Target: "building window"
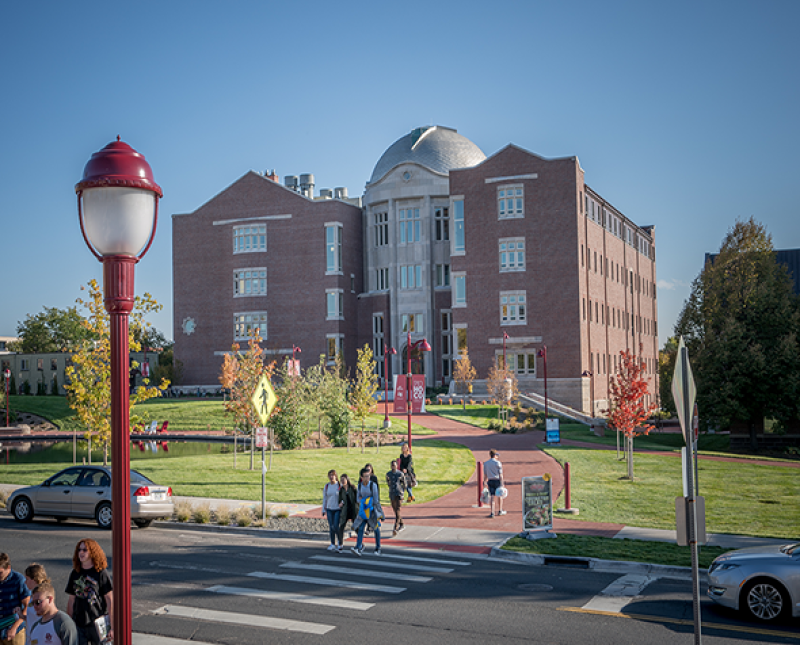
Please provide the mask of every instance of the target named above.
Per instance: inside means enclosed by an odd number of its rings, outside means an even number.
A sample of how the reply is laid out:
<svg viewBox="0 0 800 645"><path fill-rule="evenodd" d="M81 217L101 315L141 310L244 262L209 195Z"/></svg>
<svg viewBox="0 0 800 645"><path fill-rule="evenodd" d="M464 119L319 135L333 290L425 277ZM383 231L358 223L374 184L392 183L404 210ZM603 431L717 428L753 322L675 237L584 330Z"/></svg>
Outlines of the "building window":
<svg viewBox="0 0 800 645"><path fill-rule="evenodd" d="M242 269L234 271L233 276L233 291L234 297L253 296L263 296L267 294L266 271L265 267L249 269Z"/></svg>
<svg viewBox="0 0 800 645"><path fill-rule="evenodd" d="M525 243L524 238L500 238L499 244L500 272L525 271Z"/></svg>
<svg viewBox="0 0 800 645"><path fill-rule="evenodd" d="M389 244L388 227L388 213L376 213L374 216L374 238L376 247L388 245Z"/></svg>
<svg viewBox="0 0 800 645"><path fill-rule="evenodd" d="M452 362L453 358L452 343L452 314L448 311L441 311L441 343L442 365L442 375L443 383L448 383L452 375Z"/></svg>
<svg viewBox="0 0 800 645"><path fill-rule="evenodd" d="M384 343L384 318L382 313L373 314L373 354L375 365L375 372L382 380L385 376L384 369L384 352L385 348Z"/></svg>
<svg viewBox="0 0 800 645"><path fill-rule="evenodd" d="M437 264L435 267L435 287L449 287L451 283L450 280L450 264Z"/></svg>
<svg viewBox="0 0 800 645"><path fill-rule="evenodd" d="M403 333L424 333L424 328L423 324L424 320L422 313L418 313L414 314L403 314L401 318L402 330Z"/></svg>
<svg viewBox="0 0 800 645"><path fill-rule="evenodd" d="M266 251L266 224L261 225L239 226L233 228L233 254Z"/></svg>
<svg viewBox="0 0 800 645"><path fill-rule="evenodd" d="M452 254L465 254L465 231L464 208L463 200L457 200L453 202L453 220L454 238L452 246Z"/></svg>
<svg viewBox="0 0 800 645"><path fill-rule="evenodd" d="M380 268L375 270L375 290L381 291L389 289L389 268Z"/></svg>
<svg viewBox="0 0 800 645"><path fill-rule="evenodd" d="M20 359L20 370L23 371L29 371L30 369L30 359Z"/></svg>
<svg viewBox="0 0 800 645"><path fill-rule="evenodd" d="M326 320L339 320L343 319L343 291L340 289L327 289L326 294L327 311Z"/></svg>
<svg viewBox="0 0 800 645"><path fill-rule="evenodd" d="M420 219L419 208L400 209L399 214L400 240L401 244L420 242Z"/></svg>
<svg viewBox="0 0 800 645"><path fill-rule="evenodd" d="M342 272L342 224L328 224L325 226L326 234L326 274Z"/></svg>
<svg viewBox="0 0 800 645"><path fill-rule="evenodd" d="M529 351L508 351L506 355L509 370L521 375L536 375L536 353L534 349ZM497 367L501 367L503 358L502 350L496 350L495 358Z"/></svg>
<svg viewBox="0 0 800 645"><path fill-rule="evenodd" d="M243 313L234 313L234 336L235 340L247 340L254 335L257 329L262 339L267 339L267 312L247 312Z"/></svg>
<svg viewBox="0 0 800 645"><path fill-rule="evenodd" d="M452 296L453 307L466 307L466 275L463 273L454 273L452 277L453 281Z"/></svg>
<svg viewBox="0 0 800 645"><path fill-rule="evenodd" d="M460 358L463 352L468 351L467 338L467 329L466 325L458 325L454 324L453 327L456 339L456 352L458 357Z"/></svg>
<svg viewBox="0 0 800 645"><path fill-rule="evenodd" d="M443 208L434 208L435 230L435 237L436 241L449 241L450 237L449 232L449 209L445 207Z"/></svg>
<svg viewBox="0 0 800 645"><path fill-rule="evenodd" d="M524 217L524 210L523 206L524 200L524 194L522 185L516 185L512 186L501 186L497 188L498 210L498 219L519 218Z"/></svg>
<svg viewBox="0 0 800 645"><path fill-rule="evenodd" d="M422 265L411 265L409 266L400 266L400 289L416 289L422 287Z"/></svg>
<svg viewBox="0 0 800 645"><path fill-rule="evenodd" d="M50 367L51 371L57 371L58 367L57 363L57 359L53 358L51 360L51 365Z"/></svg>
<svg viewBox="0 0 800 645"><path fill-rule="evenodd" d="M526 324L526 291L507 291L505 292L500 292L500 299L501 325L515 325Z"/></svg>
<svg viewBox="0 0 800 645"><path fill-rule="evenodd" d="M344 350L343 344L344 338L344 334L327 334L326 339L327 350L326 353L327 363L330 364L334 362L338 353L343 354Z"/></svg>

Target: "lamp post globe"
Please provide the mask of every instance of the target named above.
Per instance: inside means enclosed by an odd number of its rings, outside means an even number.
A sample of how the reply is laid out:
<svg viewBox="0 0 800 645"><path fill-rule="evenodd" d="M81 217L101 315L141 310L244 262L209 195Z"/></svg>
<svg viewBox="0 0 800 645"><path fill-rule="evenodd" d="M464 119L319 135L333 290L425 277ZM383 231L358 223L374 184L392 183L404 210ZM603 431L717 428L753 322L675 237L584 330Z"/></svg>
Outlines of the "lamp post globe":
<svg viewBox="0 0 800 645"><path fill-rule="evenodd" d="M128 316L134 305L134 266L147 252L154 238L157 223L158 201L163 195L144 156L118 138L93 155L85 166L83 178L75 186L81 232L89 249L103 263L103 282L104 304L109 314L110 340L110 368L112 460L112 545L115 592L113 596L113 630L115 645L132 645L131 584L129 396L128 373Z"/></svg>

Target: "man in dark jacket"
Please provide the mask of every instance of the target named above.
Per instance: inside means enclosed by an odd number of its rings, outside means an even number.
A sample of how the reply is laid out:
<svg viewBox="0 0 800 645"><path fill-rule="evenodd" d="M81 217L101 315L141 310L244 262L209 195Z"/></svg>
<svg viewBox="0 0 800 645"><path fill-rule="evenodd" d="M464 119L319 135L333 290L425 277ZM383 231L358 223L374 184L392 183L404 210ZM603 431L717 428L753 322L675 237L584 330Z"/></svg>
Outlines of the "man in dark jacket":
<svg viewBox="0 0 800 645"><path fill-rule="evenodd" d="M396 536L398 532L404 529L404 525L401 515L401 507L406 487L404 473L399 470L397 460L391 460L391 469L386 475L386 479L388 487L391 505L395 515L395 521L393 535Z"/></svg>
<svg viewBox="0 0 800 645"><path fill-rule="evenodd" d="M9 556L5 553L0 553L0 645L24 645L26 638L26 634L24 626L27 609L31 594L25 583L25 576L11 569Z"/></svg>

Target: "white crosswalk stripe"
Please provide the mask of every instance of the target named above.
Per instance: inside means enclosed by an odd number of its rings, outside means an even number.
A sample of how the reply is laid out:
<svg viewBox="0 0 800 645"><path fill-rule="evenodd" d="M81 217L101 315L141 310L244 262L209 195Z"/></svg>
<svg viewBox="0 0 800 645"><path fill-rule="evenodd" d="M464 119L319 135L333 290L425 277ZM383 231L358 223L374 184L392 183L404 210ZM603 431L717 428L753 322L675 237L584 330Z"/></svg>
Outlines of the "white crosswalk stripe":
<svg viewBox="0 0 800 645"><path fill-rule="evenodd" d="M361 611L365 611L373 607L376 603L353 601L341 598L328 598L283 591L277 591L219 585L215 585L205 589L209 592L264 599L273 601L292 602L326 606Z"/></svg>
<svg viewBox="0 0 800 645"><path fill-rule="evenodd" d="M452 565L453 566L471 566L472 562L466 561L446 559L439 559L427 557L404 555L392 553L391 552L387 553L384 552L381 557L399 560L410 561L419 561L428 563Z"/></svg>
<svg viewBox="0 0 800 645"><path fill-rule="evenodd" d="M204 621L267 628L271 629L322 635L334 630L336 626L317 623L284 619L260 615L252 615L218 611L178 605L166 605L151 612L156 615L174 616Z"/></svg>
<svg viewBox="0 0 800 645"><path fill-rule="evenodd" d="M439 567L432 567L410 563L404 563L391 561L387 561L382 555L380 559L375 558L356 560L349 559L345 560L336 557L319 555L317 556L312 556L311 560L344 562L362 563L377 567L411 570L429 573L451 573L454 569Z"/></svg>
<svg viewBox="0 0 800 645"><path fill-rule="evenodd" d="M404 592L407 588L387 585L375 585L344 580L278 574L265 572L252 572L246 575L251 577L319 585L341 587L381 593L389 593L398 594Z"/></svg>
<svg viewBox="0 0 800 645"><path fill-rule="evenodd" d="M190 643L193 645L212 645L201 641L179 639L157 635L138 633L132 633L132 637L131 639L132 645L186 645Z"/></svg>
<svg viewBox="0 0 800 645"><path fill-rule="evenodd" d="M366 570L361 568L329 566L327 565L307 564L298 562L289 562L279 565L283 568L288 568L335 573L365 577L381 578L386 579L389 575L392 581L427 583L433 579L432 577L418 576L391 572Z"/></svg>

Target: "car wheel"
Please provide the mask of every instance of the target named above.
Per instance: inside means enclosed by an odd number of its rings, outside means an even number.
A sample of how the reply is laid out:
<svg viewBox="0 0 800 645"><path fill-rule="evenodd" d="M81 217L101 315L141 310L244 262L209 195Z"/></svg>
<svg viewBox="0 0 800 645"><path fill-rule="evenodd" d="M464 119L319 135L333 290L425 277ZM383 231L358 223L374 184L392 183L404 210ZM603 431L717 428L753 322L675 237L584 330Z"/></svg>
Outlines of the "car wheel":
<svg viewBox="0 0 800 645"><path fill-rule="evenodd" d="M749 583L745 588L743 593L744 609L754 618L761 621L771 621L776 620L786 612L789 606L788 595L780 584L770 579L758 579Z"/></svg>
<svg viewBox="0 0 800 645"><path fill-rule="evenodd" d="M99 505L96 510L95 517L97 523L100 528L107 530L112 528L112 508L110 503L104 502Z"/></svg>
<svg viewBox="0 0 800 645"><path fill-rule="evenodd" d="M141 529L143 529L147 528L153 523L153 519L134 519L133 521L136 526Z"/></svg>
<svg viewBox="0 0 800 645"><path fill-rule="evenodd" d="M13 513L15 520L22 522L30 522L34 516L33 507L29 499L25 497L21 497L14 502Z"/></svg>

